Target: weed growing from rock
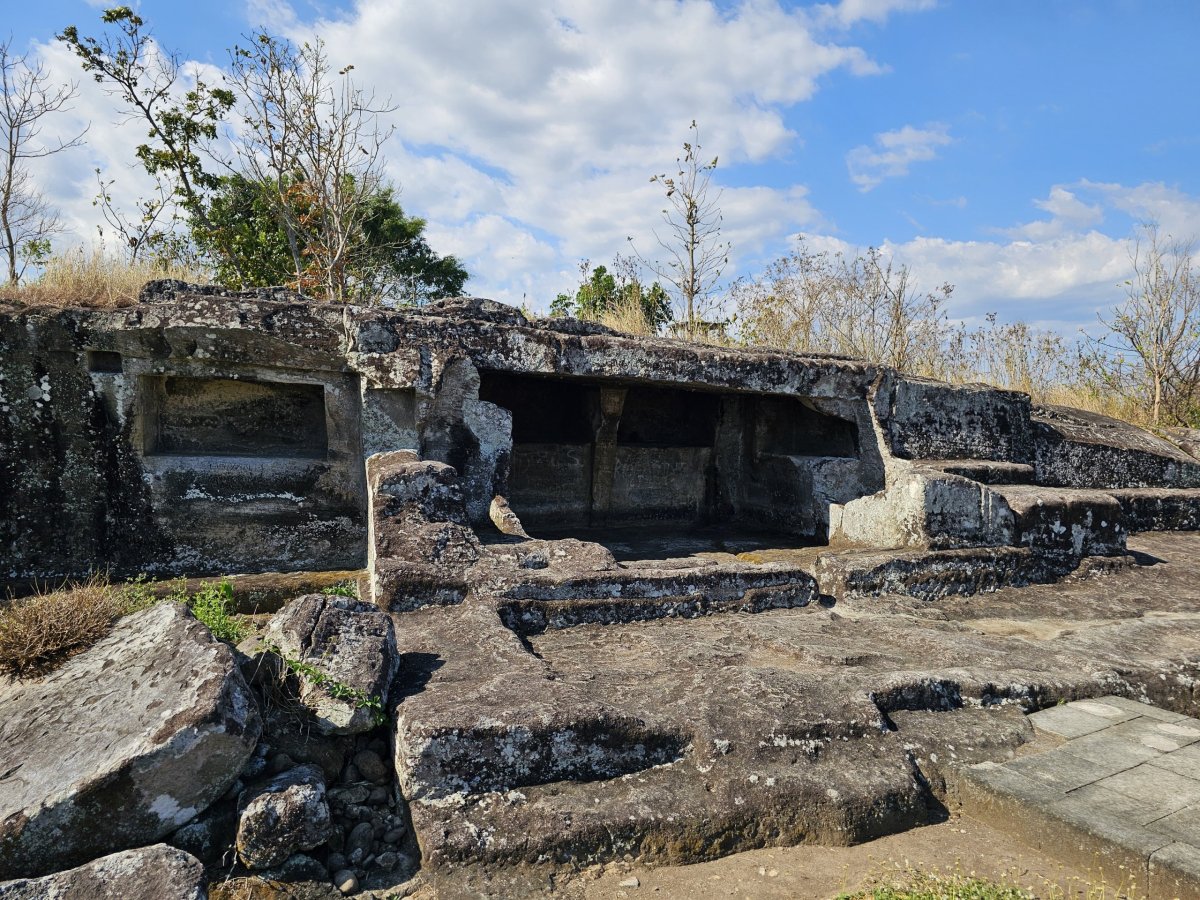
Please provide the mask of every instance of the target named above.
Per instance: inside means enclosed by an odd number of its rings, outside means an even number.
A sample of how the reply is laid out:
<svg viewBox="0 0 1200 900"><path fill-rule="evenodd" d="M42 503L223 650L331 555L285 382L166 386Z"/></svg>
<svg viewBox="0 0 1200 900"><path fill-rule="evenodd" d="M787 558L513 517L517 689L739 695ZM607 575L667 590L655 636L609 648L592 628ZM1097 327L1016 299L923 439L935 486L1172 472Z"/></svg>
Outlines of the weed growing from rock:
<svg viewBox="0 0 1200 900"><path fill-rule="evenodd" d="M278 645L267 642L264 647L279 659L290 673L314 686L323 690L333 698L345 701L370 712L373 725L378 726L386 724L388 720L380 697L343 683L329 675L313 664L287 654Z"/></svg>
<svg viewBox="0 0 1200 900"><path fill-rule="evenodd" d="M335 584L329 585L321 589L320 593L327 596L338 596L356 600L358 599L358 592L357 583L352 580L344 580Z"/></svg>

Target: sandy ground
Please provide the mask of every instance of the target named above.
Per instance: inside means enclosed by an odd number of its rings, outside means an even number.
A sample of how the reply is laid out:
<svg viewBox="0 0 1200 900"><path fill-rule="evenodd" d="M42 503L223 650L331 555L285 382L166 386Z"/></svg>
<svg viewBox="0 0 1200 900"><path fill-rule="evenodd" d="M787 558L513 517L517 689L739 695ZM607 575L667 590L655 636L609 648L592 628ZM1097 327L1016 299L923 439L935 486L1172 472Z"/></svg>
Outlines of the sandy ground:
<svg viewBox="0 0 1200 900"><path fill-rule="evenodd" d="M561 895L596 900L615 898L670 898L674 900L727 897L766 900L777 898L831 898L903 877L904 868L970 873L1026 888L1039 897L1065 898L1086 897L1093 886L1085 873L1078 872L973 819L955 816L945 823L920 828L853 847L802 846L744 852L711 862L686 866L651 868L633 865L614 865L580 875L562 888ZM1091 895L1113 899L1126 894L1109 887L1106 892Z"/></svg>

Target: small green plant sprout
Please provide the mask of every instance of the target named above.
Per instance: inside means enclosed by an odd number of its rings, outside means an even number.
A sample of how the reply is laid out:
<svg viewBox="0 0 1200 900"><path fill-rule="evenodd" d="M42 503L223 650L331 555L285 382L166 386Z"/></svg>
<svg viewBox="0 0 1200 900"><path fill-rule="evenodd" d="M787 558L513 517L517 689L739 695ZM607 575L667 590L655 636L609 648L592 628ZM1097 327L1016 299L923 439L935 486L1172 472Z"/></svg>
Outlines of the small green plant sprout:
<svg viewBox="0 0 1200 900"><path fill-rule="evenodd" d="M324 587L320 593L327 596L338 596L356 600L358 599L358 589L355 580L344 580Z"/></svg>
<svg viewBox="0 0 1200 900"><path fill-rule="evenodd" d="M115 588L120 598L123 614L129 614L143 610L159 602L160 598L156 593L146 573L140 573L134 578L128 580Z"/></svg>
<svg viewBox="0 0 1200 900"><path fill-rule="evenodd" d="M351 703L357 708L369 711L373 725L378 726L386 724L387 720L381 696L372 695L339 681L313 664L287 654L278 645L267 641L264 645L267 650L279 657L290 672L315 687L322 689L333 698Z"/></svg>
<svg viewBox="0 0 1200 900"><path fill-rule="evenodd" d="M172 595L172 599L183 599L187 604L197 619L204 623L218 640L236 644L247 634L248 628L238 615L233 613L233 587L231 582L224 581L206 584L189 597L181 586Z"/></svg>

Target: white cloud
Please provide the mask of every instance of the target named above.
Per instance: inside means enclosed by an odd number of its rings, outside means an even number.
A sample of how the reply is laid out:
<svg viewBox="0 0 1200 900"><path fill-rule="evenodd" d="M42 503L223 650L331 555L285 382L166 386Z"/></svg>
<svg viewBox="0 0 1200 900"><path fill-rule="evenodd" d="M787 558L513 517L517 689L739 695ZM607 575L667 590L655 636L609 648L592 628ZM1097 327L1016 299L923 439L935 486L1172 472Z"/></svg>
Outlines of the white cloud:
<svg viewBox="0 0 1200 900"><path fill-rule="evenodd" d="M432 246L471 262L473 277L470 286L471 293L520 306L526 304L533 306L535 300L547 295L563 278L563 274L555 270L557 254L552 246L538 239L525 228L500 216L482 215L453 229L432 223L426 231ZM549 299L553 299L554 293L549 293Z"/></svg>
<svg viewBox="0 0 1200 900"><path fill-rule="evenodd" d="M429 217L479 276L469 287L477 292L500 280L486 268L497 258L491 247L481 244L480 215L497 216L558 254L541 294L529 300L544 309L555 293L575 283L577 259L603 260L628 251L627 236L650 255L662 196L648 176L671 168L693 118L699 123L704 154L721 158L716 180L732 165L765 161L793 147L799 139L785 124L784 109L812 97L822 76L840 70L862 77L882 70L859 48L824 38L809 12L788 10L770 0L749 0L725 12L708 2L552 0L544 5L459 0L430 7L376 0L359 0L350 16L313 23L291 34L301 39L314 32L323 35L335 66L351 60L364 83L393 86L395 146L389 151L407 209ZM768 240L818 221L801 186L728 189L722 200L726 232L744 259L758 253Z"/></svg>
<svg viewBox="0 0 1200 900"><path fill-rule="evenodd" d="M928 10L936 6L937 0L842 0L835 4L819 4L816 11L822 20L833 22L842 27L849 27L861 21L884 22L893 12L908 12Z"/></svg>
<svg viewBox="0 0 1200 900"><path fill-rule="evenodd" d="M850 0L827 13L838 21L822 23L812 9L789 9L776 0L745 0L728 9L700 0L549 0L539 3L456 0L435 4L403 4L388 0L358 0L347 10L325 20L302 22L310 7L281 0L246 0L250 19L301 41L320 33L334 68L353 62L358 82L395 102L387 165L407 212L427 217L434 247L461 255L475 277L468 289L509 298L524 292L541 309L574 281L578 258L606 259L627 251L629 235L649 254L663 197L648 175L670 169L693 119L698 120L703 152L721 157L717 181L732 167L772 160L800 144L783 117L788 107L813 97L820 79L838 71L857 78L883 71L862 49L827 33L831 26L863 19L879 20L890 10L921 8L924 3ZM125 121L114 100L82 73L66 47L52 42L37 48L59 78L81 81L75 114L60 117L57 128L93 121L87 148L47 169L50 198L60 206L76 240L96 235L94 168L116 179L115 195L133 200L153 190L132 153L146 131L137 121ZM781 234L819 223L802 185L730 188L723 197L725 230L743 260L755 256ZM517 266L537 268L523 276Z"/></svg>
<svg viewBox="0 0 1200 900"><path fill-rule="evenodd" d="M602 262L631 250L627 238L652 257L663 196L648 175L669 169L693 116L700 123L704 154L720 154L717 183L735 166L774 158L798 146L783 112L816 92L819 79L835 71L864 77L880 69L862 50L828 38L813 11L786 11L770 0L751 0L724 13L711 4L636 0L620 5L557 0L538 10L521 3L452 2L421 7L378 0L360 0L344 19L307 27L325 35L334 65L353 62L363 83L394 96L396 136L387 148L389 173L399 184L405 209L426 217L432 246L462 258L474 275L468 290L540 309L577 282L579 258ZM990 311L1072 331L1116 300L1128 265L1123 234L1136 219L1157 219L1166 231L1185 236L1200 218L1200 200L1164 183L1131 185L1081 181L1053 185L1033 204L1042 217L986 240L964 241L927 237L884 245L929 289L947 280L957 285L950 314L970 321ZM79 82L80 96L71 113L54 120L55 136L92 121L87 148L58 158L45 170L43 184L79 238L95 234L94 167L116 178L119 197L147 196L152 184L132 159L146 129L124 117L100 86L82 77L67 48L53 43L36 47L58 80ZM779 236L805 230L815 247L844 248L802 185L758 186L727 186L720 197L725 237L735 245L731 275L757 266L779 252ZM948 126L935 123L887 131L851 153L854 182L865 189L935 156L953 140ZM838 24L882 20L889 12L926 7L927 3L846 2L832 9ZM298 22L281 0L256 0L279 23ZM969 198L953 197L928 203L964 207ZM1095 230L1102 224L1119 237Z"/></svg>
<svg viewBox="0 0 1200 900"><path fill-rule="evenodd" d="M1050 218L1029 222L1002 232L1016 238L1037 241L1049 240L1070 232L1098 225L1104 220L1103 206L1099 204L1088 204L1079 198L1076 191L1067 189L1074 186L1053 185L1046 199L1033 201L1035 206L1050 214Z"/></svg>
<svg viewBox="0 0 1200 900"><path fill-rule="evenodd" d="M908 125L896 130L876 134L874 146L861 145L852 149L847 155L846 160L851 179L864 192L872 190L886 179L907 175L911 164L936 159L938 148L952 143L948 126L941 123L929 123L923 129Z"/></svg>
<svg viewBox="0 0 1200 900"><path fill-rule="evenodd" d="M1182 239L1200 238L1200 197L1189 195L1176 188L1168 186L1161 182L1147 182L1134 186L1125 186L1120 184L1091 182L1085 179L1079 182L1080 189L1093 192L1102 202L1127 215L1137 222L1155 222L1167 233Z"/></svg>
<svg viewBox="0 0 1200 900"><path fill-rule="evenodd" d="M1129 264L1124 240L1092 231L1065 235L1048 240L960 241L922 237L903 243L887 243L884 248L909 265L926 290L947 281L957 286L949 311L953 317L971 321L993 311L1005 320L1022 320L1071 333L1081 324L1089 325L1095 321L1095 313L1120 299L1119 283L1127 274Z"/></svg>

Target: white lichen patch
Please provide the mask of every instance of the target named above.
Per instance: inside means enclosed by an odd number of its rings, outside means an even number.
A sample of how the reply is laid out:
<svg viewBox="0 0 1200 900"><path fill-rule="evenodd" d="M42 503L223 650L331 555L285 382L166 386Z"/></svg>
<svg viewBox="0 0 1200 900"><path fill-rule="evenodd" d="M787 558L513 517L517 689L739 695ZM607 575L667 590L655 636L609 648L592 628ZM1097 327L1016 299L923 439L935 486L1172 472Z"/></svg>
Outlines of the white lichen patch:
<svg viewBox="0 0 1200 900"><path fill-rule="evenodd" d="M160 818L164 823L168 823L174 826L181 826L195 817L199 811L193 807L183 807L172 797L166 794L158 795L150 806L149 811Z"/></svg>

